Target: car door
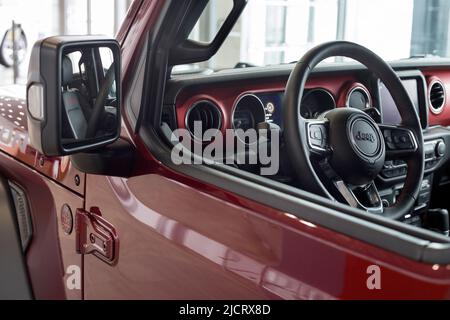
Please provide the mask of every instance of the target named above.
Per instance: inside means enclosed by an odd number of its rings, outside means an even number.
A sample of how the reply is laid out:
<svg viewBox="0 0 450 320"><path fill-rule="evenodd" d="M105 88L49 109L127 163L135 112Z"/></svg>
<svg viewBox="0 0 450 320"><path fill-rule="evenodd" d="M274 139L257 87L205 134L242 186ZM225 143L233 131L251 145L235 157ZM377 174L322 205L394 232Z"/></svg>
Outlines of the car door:
<svg viewBox="0 0 450 320"><path fill-rule="evenodd" d="M50 37L34 48L28 92L33 94L28 103L28 126L24 121L26 101L7 95L1 96L0 115L0 172L11 189L21 230L22 246L34 296L38 298L138 298L191 299L195 298L236 299L280 298L285 299L385 298L449 298L449 269L446 265L445 245L432 243L436 237L420 238L420 232L378 218L362 217L360 212L288 187L270 185L266 181L228 169L211 166L176 165L170 161L170 150L156 131L161 122L146 121L139 130L134 130L133 105L143 106L142 111L157 119L146 99L150 96L162 103L162 90L167 80L158 59L144 63L152 50L145 50L152 26L173 26L172 19L165 20L165 24L157 24L164 2L177 7L179 2L139 1L130 11L132 22L125 24L126 32L121 32L123 101L119 85L114 87L115 99L110 100L110 88L115 82L120 63L118 42L100 37ZM66 70L58 57L75 52L80 48L97 61L96 54L105 45L109 46L115 62L107 70L100 68L92 69L105 78L94 107L117 119L120 102L124 102L122 139L117 141L119 122L114 122L113 133L106 127L104 139L93 134L94 139L74 141L62 131L62 112L74 106L63 105L58 93L62 91L61 72ZM29 144L30 137L35 147L49 154L74 154L70 157L45 157ZM136 76L141 85L141 96L135 95L133 89ZM152 83L149 70L163 81ZM87 175L74 167L75 162L84 169ZM123 152L128 156L122 158L114 156ZM43 73L47 81L44 87L41 77ZM37 61L44 61L44 65L33 65ZM48 54L40 57L43 47Z"/></svg>
<svg viewBox="0 0 450 320"><path fill-rule="evenodd" d="M85 299L251 299L280 298L287 299L383 298L442 298L448 295L448 281L445 277L445 269L441 273L433 272L431 266L420 264L331 231L295 217L248 201L235 194L223 194L217 189L214 193L209 186L180 179L161 168L155 172L127 179L110 177L88 176L86 205L98 207L103 217L115 226L120 242L118 265L111 266L91 255L84 256ZM380 268L383 290L373 290L368 284L371 268Z"/></svg>
<svg viewBox="0 0 450 320"><path fill-rule="evenodd" d="M133 93L134 78L145 78L139 56L146 52L142 47L155 19L156 1L144 1L131 28L135 36L119 40L129 55L123 55L124 121L123 136L134 145L136 156L135 163L122 163L133 167L133 174L128 178L93 175L86 176L86 191L85 214L106 221L117 240L115 261L111 264L91 254L84 255L84 298L89 299L109 298L114 299L134 298L139 299L268 299L405 298L448 298L448 270L409 259L396 253L356 239L362 237L361 226L343 212L347 209L315 204L284 195L276 190L265 190L266 198L283 198L283 202L267 205L263 195L256 199L263 187L242 179L233 179L219 187L220 173L207 181L207 168L195 177L194 169L173 167L161 158L158 149L150 147L153 136L144 130L133 133L133 102L140 106L142 97ZM406 240L379 226L371 225L379 231L397 247L401 247ZM327 221L322 221L328 228L300 216L320 216L326 213ZM382 275L382 289L372 283L374 272ZM338 216L347 221L342 227L341 232L335 232L338 227ZM298 203L289 209L283 210L289 203Z"/></svg>
<svg viewBox="0 0 450 320"><path fill-rule="evenodd" d="M82 299L81 278L78 286L67 286L67 280L74 269L81 277L82 263L82 257L75 252L75 234L73 230L73 214L77 208L83 208L85 175L74 168L67 157L45 157L35 150L29 143L28 129L25 114L26 101L23 96L24 88L18 87L0 88L0 173L8 184L11 190L15 205L15 209L22 239L23 255L28 274L33 297L39 299ZM67 222L71 227L69 231L62 222L63 217L67 217Z"/></svg>

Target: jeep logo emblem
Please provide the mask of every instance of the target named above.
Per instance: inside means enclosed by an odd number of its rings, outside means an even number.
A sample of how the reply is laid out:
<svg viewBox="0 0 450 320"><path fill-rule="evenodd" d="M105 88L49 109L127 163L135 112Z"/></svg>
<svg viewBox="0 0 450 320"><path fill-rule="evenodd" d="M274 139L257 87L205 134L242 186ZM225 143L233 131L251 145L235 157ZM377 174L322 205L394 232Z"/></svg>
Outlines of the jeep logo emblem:
<svg viewBox="0 0 450 320"><path fill-rule="evenodd" d="M349 131L348 137L356 151L360 152L363 156L370 157L377 155L380 150L381 143L380 142L380 138L375 126L371 124L370 120L363 118L358 118L351 122L350 121L351 128L350 126Z"/></svg>
<svg viewBox="0 0 450 320"><path fill-rule="evenodd" d="M359 131L358 131L355 137L356 140L359 141L367 141L373 143L375 142L375 138L374 134L370 133L366 133Z"/></svg>

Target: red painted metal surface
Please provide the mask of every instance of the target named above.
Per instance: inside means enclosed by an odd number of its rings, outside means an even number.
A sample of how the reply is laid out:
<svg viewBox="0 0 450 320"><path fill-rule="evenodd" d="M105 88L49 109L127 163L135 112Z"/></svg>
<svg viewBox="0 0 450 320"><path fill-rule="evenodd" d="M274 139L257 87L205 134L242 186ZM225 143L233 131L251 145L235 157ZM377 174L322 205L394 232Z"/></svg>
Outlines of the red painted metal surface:
<svg viewBox="0 0 450 320"><path fill-rule="evenodd" d="M65 234L62 229L60 212L65 204L74 212L79 207L83 207L83 201L85 175L74 168L67 157L46 158L30 146L26 120L26 101L21 98L11 97L14 92L18 97L24 89L16 87L0 90L0 168L5 177L13 181L23 188L27 195L33 222L33 236L31 244L26 254L26 259L34 294L37 299L82 299L82 289L69 290L65 283L68 276L65 272L69 266L75 266L82 270L82 257L73 251L74 234Z"/></svg>
<svg viewBox="0 0 450 320"><path fill-rule="evenodd" d="M74 252L74 233L67 235L61 230L60 211L65 203L73 212L78 207L83 206L83 198L54 182L45 176L2 151L0 155L0 171L3 176L21 186L26 193L33 223L33 237L29 248L26 253L26 260L31 283L35 298L40 299L82 299L82 290L69 290L66 286L67 275L66 271L69 266L77 266L82 270L82 257Z"/></svg>
<svg viewBox="0 0 450 320"><path fill-rule="evenodd" d="M450 266L429 265L418 263L287 214L183 175L165 167L150 154L140 138L130 130L122 132L136 145L138 158L135 169L140 175L127 179L82 175L80 187L70 183L76 172L65 159L44 159L43 167L39 165L39 156L28 144L26 126L13 123L22 114L11 106L13 114L19 112L14 121L6 114L0 118L1 133L12 132L24 139L22 144L5 139L0 142L0 167L3 175L24 187L29 198L34 224L34 239L27 253L27 262L36 298L82 298L81 290L68 290L65 284L67 266L74 265L84 266L84 297L88 299L97 298L139 298L187 299L204 298L260 299L271 298L296 299L332 299L337 298L382 299L450 299ZM67 203L74 214L77 208L99 207L104 218L114 226L120 239L120 256L116 266L110 266L91 255L83 257L75 253L75 234L66 235L62 231L59 210ZM144 0L135 2L118 37L122 45L124 98L129 94L129 85L139 57L144 37L155 23L164 0ZM255 84L239 83L232 87L210 88L182 93L177 102L178 119L183 119L188 106L199 98L215 99L226 116L225 126L230 127L229 114L234 103L243 92L279 91L284 89L285 80L272 83ZM338 101L346 85L357 81L348 75L331 79L311 78L307 87L323 87L330 90ZM382 291L372 291L367 288L367 267L374 264L380 265L382 273ZM450 74L437 72L431 74L450 84ZM448 119L431 119L433 123L446 123L450 117L446 110L442 117ZM124 118L124 127L130 128L128 119ZM88 191L84 195L84 182Z"/></svg>
<svg viewBox="0 0 450 320"><path fill-rule="evenodd" d="M123 21L116 35L116 40L120 43L118 44L123 45L123 43L127 36L131 27L134 22L136 15L139 11L139 9L142 4L143 0L134 0L131 4Z"/></svg>
<svg viewBox="0 0 450 320"><path fill-rule="evenodd" d="M126 20L129 26L128 31L120 31L117 40L121 43L122 63L122 85L124 101L126 101L128 90L135 72L140 55L150 29L156 22L158 18L158 15L164 4L164 1L156 0L138 0L133 3L133 8L129 11Z"/></svg>
<svg viewBox="0 0 450 320"><path fill-rule="evenodd" d="M45 157L29 145L29 138L27 129L26 110L26 102L24 97L20 98L16 97L24 95L25 87L15 87L11 90L0 89L0 146L1 150L53 180L81 195L84 194L85 180L85 174L74 168L70 162L69 157ZM75 179L76 175L79 178Z"/></svg>
<svg viewBox="0 0 450 320"><path fill-rule="evenodd" d="M116 268L112 270L93 257L86 257L86 298L111 298L194 299L198 298L237 299L281 298L286 299L333 299L337 298L388 299L412 298L449 299L450 269L445 266L433 266L416 263L382 250L240 197L194 181L163 169L159 172L129 179L97 177L88 178L87 205L101 204L105 218L114 224L120 234L122 255ZM382 272L382 291L372 291L367 288L367 267L374 264L380 265Z"/></svg>
<svg viewBox="0 0 450 320"><path fill-rule="evenodd" d="M374 101L373 97L370 92L370 90L368 90L366 86L359 82L349 82L340 90L339 94L339 98L337 101L337 106L340 107L345 107L351 91L357 88L361 88L370 94L370 104L373 108L373 101Z"/></svg>

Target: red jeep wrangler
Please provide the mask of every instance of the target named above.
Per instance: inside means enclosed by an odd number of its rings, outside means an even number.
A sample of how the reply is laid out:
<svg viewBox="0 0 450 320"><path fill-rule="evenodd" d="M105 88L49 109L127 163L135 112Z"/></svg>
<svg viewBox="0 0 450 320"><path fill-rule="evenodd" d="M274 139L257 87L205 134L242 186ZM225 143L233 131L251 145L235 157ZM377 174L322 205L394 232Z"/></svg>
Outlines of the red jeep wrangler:
<svg viewBox="0 0 450 320"><path fill-rule="evenodd" d="M94 36L63 36L44 39L34 45L29 69L26 100L4 95L0 97L0 189L1 296L6 298L77 299L450 299L450 248L448 207L450 123L450 60L441 58L414 58L388 63L365 47L351 42L333 41L312 48L296 63L256 68L242 63L235 68L218 71L190 68L213 58L226 40L233 38L233 30L248 1L233 0L231 10L209 42L194 41L190 36L209 1L205 0L185 1L135 0L115 40ZM357 60L324 63L337 56Z"/></svg>

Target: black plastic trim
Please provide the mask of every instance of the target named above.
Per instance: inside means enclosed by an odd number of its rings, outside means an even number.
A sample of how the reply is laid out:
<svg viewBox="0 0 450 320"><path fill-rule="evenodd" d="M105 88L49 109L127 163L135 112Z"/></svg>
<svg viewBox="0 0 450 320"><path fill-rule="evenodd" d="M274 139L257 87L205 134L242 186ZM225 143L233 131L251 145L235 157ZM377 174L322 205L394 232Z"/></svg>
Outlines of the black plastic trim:
<svg viewBox="0 0 450 320"><path fill-rule="evenodd" d="M136 154L134 146L128 141L120 138L113 143L102 148L90 152L78 153L70 156L71 161L77 169L84 173L91 174L109 176L125 177L126 178L131 176Z"/></svg>
<svg viewBox="0 0 450 320"><path fill-rule="evenodd" d="M56 156L67 155L88 150L92 150L109 144L117 140L120 136L121 118L117 122L117 129L114 134L104 138L105 139L93 138L71 146L64 146L61 140L62 134L62 130L61 126L62 122L61 101L61 85L62 81L61 68L63 52L68 49L78 47L101 46L110 48L114 56L115 63L114 66L116 78L119 78L121 74L121 61L120 48L118 42L114 39L107 38L102 36L54 36L37 41L33 49L28 75L27 90L27 101L28 99L28 91L31 86L38 84L43 86L44 102L43 119L35 119L29 113L28 118L28 129L30 133L31 144L39 151L48 156ZM118 81L116 94L118 103L118 108L117 112L120 113L121 101L121 81Z"/></svg>
<svg viewBox="0 0 450 320"><path fill-rule="evenodd" d="M220 130L222 129L223 117L222 113L219 106L215 103L214 102L207 99L203 99L203 100L196 101L195 103L190 106L187 112L184 120L185 124L185 126L188 130L192 138L201 142L203 142L201 137L196 137L192 129L189 125L189 120L194 110L202 105L207 105L216 113L218 121L216 126L208 128L206 129ZM204 125L203 122L202 125Z"/></svg>
<svg viewBox="0 0 450 320"><path fill-rule="evenodd" d="M211 43L203 43L187 39L194 26L204 9L208 1L206 0L197 0L191 1L190 14L190 18L180 29L176 41L178 42L171 49L169 57L169 63L171 66L206 61L216 54L231 31L241 14L247 4L247 0L233 0L233 8L226 18L222 26Z"/></svg>
<svg viewBox="0 0 450 320"><path fill-rule="evenodd" d="M28 300L33 298L32 290L31 288L21 244L19 229L14 208L14 204L8 182L2 177L0 177L0 246L1 250L0 269L0 299L5 300Z"/></svg>

